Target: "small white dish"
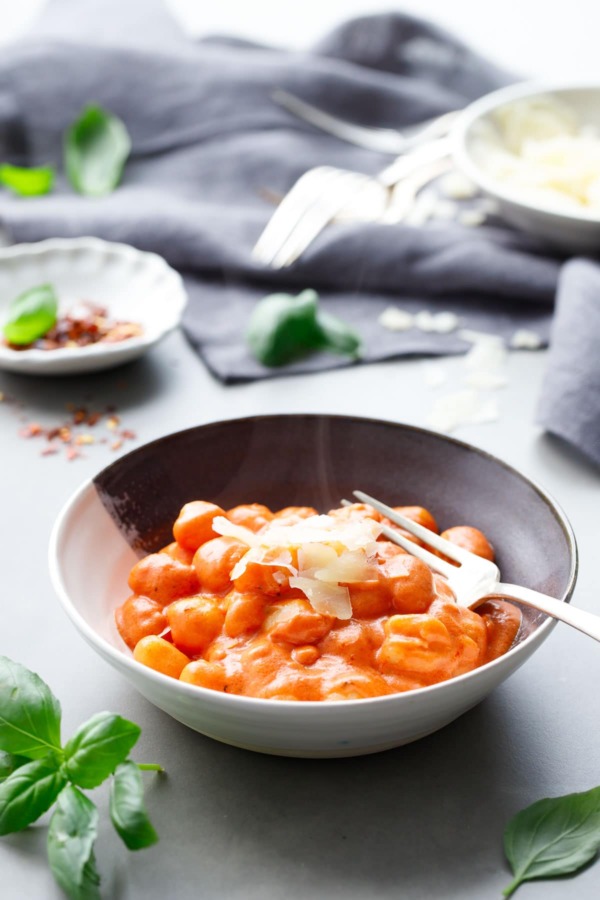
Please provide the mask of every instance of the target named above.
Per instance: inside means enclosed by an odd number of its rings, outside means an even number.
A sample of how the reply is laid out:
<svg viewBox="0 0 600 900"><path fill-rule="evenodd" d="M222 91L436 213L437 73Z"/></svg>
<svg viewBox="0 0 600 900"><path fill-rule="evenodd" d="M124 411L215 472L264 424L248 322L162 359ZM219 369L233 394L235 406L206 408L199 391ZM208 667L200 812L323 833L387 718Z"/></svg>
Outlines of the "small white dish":
<svg viewBox="0 0 600 900"><path fill-rule="evenodd" d="M0 328L4 322L10 303L24 291L45 283L52 284L59 299L61 313L84 301L89 301L106 308L113 319L141 323L142 335L114 343L98 343L76 348L14 350L0 343L0 368L14 372L44 375L78 374L110 368L137 359L179 324L187 299L181 276L156 254L140 251L129 245L107 242L94 237L58 238L30 244L20 244L0 249Z"/></svg>
<svg viewBox="0 0 600 900"><path fill-rule="evenodd" d="M457 120L451 134L454 160L458 168L477 185L483 193L497 202L501 215L511 224L560 248L572 252L598 251L600 247L600 213L583 208L568 210L541 199L534 201L525 197L506 182L494 178L481 163L481 128L492 121L497 111L518 101L554 97L571 108L583 126L590 126L600 133L600 85L580 85L520 83L494 92L469 105Z"/></svg>

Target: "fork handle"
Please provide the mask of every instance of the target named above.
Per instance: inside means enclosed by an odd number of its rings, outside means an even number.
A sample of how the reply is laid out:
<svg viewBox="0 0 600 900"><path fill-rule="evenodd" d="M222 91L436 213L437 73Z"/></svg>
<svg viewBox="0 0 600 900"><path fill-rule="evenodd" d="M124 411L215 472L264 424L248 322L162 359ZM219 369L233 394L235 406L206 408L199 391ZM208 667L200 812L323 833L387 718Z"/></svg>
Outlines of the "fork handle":
<svg viewBox="0 0 600 900"><path fill-rule="evenodd" d="M449 138L442 137L423 144L399 157L376 176L376 180L385 187L391 188L403 179L417 171L421 168L450 155L452 146Z"/></svg>
<svg viewBox="0 0 600 900"><path fill-rule="evenodd" d="M517 600L525 605L538 609L550 616L574 627L580 631L600 642L600 616L591 613L531 589L518 585L499 583L494 590L493 595L510 599Z"/></svg>

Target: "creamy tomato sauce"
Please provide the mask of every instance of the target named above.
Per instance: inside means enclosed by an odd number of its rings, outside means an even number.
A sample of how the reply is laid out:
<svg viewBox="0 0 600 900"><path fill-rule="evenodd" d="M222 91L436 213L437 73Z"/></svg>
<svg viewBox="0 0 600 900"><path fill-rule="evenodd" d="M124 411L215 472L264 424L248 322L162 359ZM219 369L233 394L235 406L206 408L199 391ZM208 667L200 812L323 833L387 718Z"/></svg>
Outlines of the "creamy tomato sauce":
<svg viewBox="0 0 600 900"><path fill-rule="evenodd" d="M139 662L182 681L215 690L261 698L302 701L358 699L401 692L441 682L474 669L508 651L520 626L520 611L510 603L491 599L474 611L458 607L444 578L379 534L382 515L362 504L336 509L321 517L312 507L290 507L274 512L260 504L244 505L225 511L210 502L194 501L185 505L173 527L173 543L137 562L129 576L130 597L116 610L118 632ZM442 536L485 558L494 559L493 546L478 529L463 525L443 531ZM420 507L397 507L398 511L437 533L439 528L430 512Z"/></svg>

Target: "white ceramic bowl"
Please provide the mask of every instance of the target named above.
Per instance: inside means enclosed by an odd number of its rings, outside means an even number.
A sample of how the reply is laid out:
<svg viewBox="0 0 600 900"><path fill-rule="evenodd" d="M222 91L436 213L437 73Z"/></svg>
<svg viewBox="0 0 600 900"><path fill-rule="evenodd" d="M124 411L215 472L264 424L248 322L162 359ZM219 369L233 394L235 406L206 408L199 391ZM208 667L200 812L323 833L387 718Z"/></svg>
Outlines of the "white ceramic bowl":
<svg viewBox="0 0 600 900"><path fill-rule="evenodd" d="M464 520L481 526L495 543L502 572L506 579L568 599L575 584L577 553L570 526L557 506L541 489L503 463L467 444L421 429L379 421L341 416L287 415L231 420L198 427L157 440L124 456L78 490L59 515L50 542L49 558L53 583L66 612L87 642L155 705L193 729L224 742L252 750L288 756L337 757L371 753L413 741L444 726L477 703L528 659L556 624L533 610L524 610L524 624L514 648L500 658L472 672L431 687L378 698L332 702L293 702L252 698L213 691L174 680L136 662L117 633L113 613L128 595L127 577L140 552L154 550L168 542L170 527L185 499L210 498L227 509L237 502L262 501L274 508L304 502L326 511L357 486L391 502L422 503L436 513L443 528ZM278 452L265 459L275 441ZM443 480L431 475L445 471Z"/></svg>
<svg viewBox="0 0 600 900"><path fill-rule="evenodd" d="M572 85L521 83L491 93L470 105L457 120L451 135L455 163L479 188L484 194L492 198L498 203L501 215L509 222L522 230L538 237L561 249L571 252L597 251L600 247L600 214L582 210L566 211L546 201L534 202L525 198L507 184L494 178L481 163L481 125L490 121L497 110L521 100L553 96L571 107L582 124L591 126L600 133L600 85Z"/></svg>
<svg viewBox="0 0 600 900"><path fill-rule="evenodd" d="M35 349L17 351L0 344L0 368L22 373L50 375L77 374L110 368L136 359L179 324L186 302L186 294L181 277L157 254L140 251L128 245L107 242L93 237L53 239L31 244L21 244L0 249L0 326L5 319L9 304L21 293L40 284L49 283L53 285L59 298L60 309L67 310L81 300L87 300L106 307L112 317L125 321L139 322L143 329L142 335L116 343L100 343L78 348L63 348L51 351Z"/></svg>

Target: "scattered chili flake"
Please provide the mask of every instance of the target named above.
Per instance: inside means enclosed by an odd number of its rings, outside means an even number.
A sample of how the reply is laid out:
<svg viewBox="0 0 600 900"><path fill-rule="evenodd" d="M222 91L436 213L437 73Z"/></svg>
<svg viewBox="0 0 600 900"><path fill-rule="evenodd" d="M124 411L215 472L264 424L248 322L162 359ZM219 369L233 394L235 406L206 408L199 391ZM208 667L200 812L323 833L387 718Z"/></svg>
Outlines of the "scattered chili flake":
<svg viewBox="0 0 600 900"><path fill-rule="evenodd" d="M73 420L74 424L80 424L87 420L87 410L84 408L78 408L73 411Z"/></svg>
<svg viewBox="0 0 600 900"><path fill-rule="evenodd" d="M0 393L1 398L12 406L13 414L18 421L23 423L18 432L19 436L25 439L41 437L45 439L45 444L40 451L41 456L57 455L61 447L65 447L65 456L70 461L83 456L80 447L96 444L109 444L112 451L120 450L125 442L134 440L138 437L132 429L120 428L121 420L114 406L106 407L104 411L91 409L85 405L70 403L65 405L70 416L66 420L45 427L36 421L28 421L27 415L21 412L23 404L13 398ZM112 434L108 437L100 434L96 437L87 430L102 421Z"/></svg>
<svg viewBox="0 0 600 900"><path fill-rule="evenodd" d="M36 437L43 434L42 426L38 423L30 423L21 429L19 433L21 437L27 438Z"/></svg>

